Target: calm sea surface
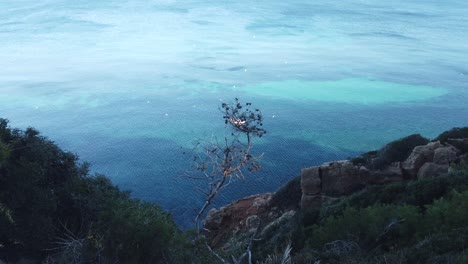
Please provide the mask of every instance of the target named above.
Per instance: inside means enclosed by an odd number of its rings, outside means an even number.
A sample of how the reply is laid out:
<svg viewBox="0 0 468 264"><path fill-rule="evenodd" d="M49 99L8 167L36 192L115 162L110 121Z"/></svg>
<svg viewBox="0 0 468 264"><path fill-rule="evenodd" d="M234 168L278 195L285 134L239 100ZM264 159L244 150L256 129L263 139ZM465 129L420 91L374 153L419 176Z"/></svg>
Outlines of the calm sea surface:
<svg viewBox="0 0 468 264"><path fill-rule="evenodd" d="M263 170L245 181L232 185L217 201L216 207L249 194L272 191L299 174L301 168L332 160L344 158L379 147L391 140L416 132L431 138L453 126L468 126L468 2L464 0L409 0L381 1L375 0L259 1L206 1L44 0L0 0L0 117L8 118L14 127L34 126L64 148L76 153L84 160L91 162L93 171L106 174L123 189L132 190L135 197L157 202L172 213L180 226L189 226L196 207L202 203L201 197L182 176L190 167L190 157L182 152L189 152L196 140L222 134L224 123L217 106L236 97L251 102L263 111L265 118L264 127L270 132L255 145L256 153L264 153Z"/></svg>

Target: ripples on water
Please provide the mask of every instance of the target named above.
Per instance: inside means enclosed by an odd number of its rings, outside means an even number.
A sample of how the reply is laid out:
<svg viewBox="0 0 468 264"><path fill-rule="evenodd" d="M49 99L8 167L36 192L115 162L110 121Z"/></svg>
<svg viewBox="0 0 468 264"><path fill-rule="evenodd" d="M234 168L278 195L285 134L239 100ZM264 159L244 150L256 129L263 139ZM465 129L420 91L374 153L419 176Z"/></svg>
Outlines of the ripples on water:
<svg viewBox="0 0 468 264"><path fill-rule="evenodd" d="M93 164L93 170L107 174L124 189L131 189L136 197L158 202L171 211L180 225L187 226L200 199L190 185L179 178L189 167L187 156L181 153L189 150L196 139L209 137L213 132L223 129L222 118L217 108L221 100L227 101L235 97L251 101L264 111L267 136L256 145L256 151L265 153L263 170L244 184L240 183L227 190L218 201L217 206L248 194L271 191L300 173L300 168L331 160L344 158L378 147L391 140L416 132L431 137L451 127L468 125L467 89L468 77L468 3L464 1L393 1L389 3L365 0L333 1L114 1L36 1L0 1L0 116L8 118L15 127L34 126L64 147L76 153Z"/></svg>

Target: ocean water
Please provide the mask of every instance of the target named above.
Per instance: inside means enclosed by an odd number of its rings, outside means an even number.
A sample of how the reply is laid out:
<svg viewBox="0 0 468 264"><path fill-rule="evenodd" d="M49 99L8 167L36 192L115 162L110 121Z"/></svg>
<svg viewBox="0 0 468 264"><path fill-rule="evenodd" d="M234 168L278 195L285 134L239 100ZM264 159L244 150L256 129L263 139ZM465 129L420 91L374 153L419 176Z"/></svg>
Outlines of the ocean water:
<svg viewBox="0 0 468 264"><path fill-rule="evenodd" d="M106 174L123 189L131 190L135 197L157 202L172 213L182 227L189 227L195 210L202 202L202 197L183 176L190 170L190 156L182 154L190 151L196 141L223 134L224 124L218 106L237 97L261 109L265 117L264 126L269 133L255 144L255 153L264 153L262 170L225 190L214 205L219 206L249 194L272 191L300 173L301 168L348 157L380 147L387 142L412 133L432 137L454 126L468 126L468 2L464 0L397 0L393 1L361 0L222 1L122 0L97 1L85 0L20 0L14 1L0 0L0 117L8 118L14 127L34 126L64 148L91 162L93 171Z"/></svg>

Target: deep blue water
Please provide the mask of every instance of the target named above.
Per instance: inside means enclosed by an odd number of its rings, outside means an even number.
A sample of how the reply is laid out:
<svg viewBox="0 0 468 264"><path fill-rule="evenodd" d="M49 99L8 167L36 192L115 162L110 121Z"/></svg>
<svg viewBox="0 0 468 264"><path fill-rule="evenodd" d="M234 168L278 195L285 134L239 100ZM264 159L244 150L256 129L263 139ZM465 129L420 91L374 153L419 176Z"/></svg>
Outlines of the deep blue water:
<svg viewBox="0 0 468 264"><path fill-rule="evenodd" d="M391 140L416 132L431 138L453 126L468 126L468 2L460 0L437 1L433 0L379 1L375 0L261 1L158 1L23 0L0 2L0 117L9 118L13 127L34 126L66 149L79 154L82 159L91 162L93 171L106 174L123 189L132 190L135 197L157 202L173 213L178 223L188 226L194 210L202 201L189 182L180 177L190 168L190 158L182 153L190 150L197 139L205 139L225 128L218 105L238 97L262 109L268 134L255 145L255 152L264 154L262 171L227 189L217 201L216 207L249 194L272 191L299 174L301 168L332 160L344 158L379 147Z"/></svg>

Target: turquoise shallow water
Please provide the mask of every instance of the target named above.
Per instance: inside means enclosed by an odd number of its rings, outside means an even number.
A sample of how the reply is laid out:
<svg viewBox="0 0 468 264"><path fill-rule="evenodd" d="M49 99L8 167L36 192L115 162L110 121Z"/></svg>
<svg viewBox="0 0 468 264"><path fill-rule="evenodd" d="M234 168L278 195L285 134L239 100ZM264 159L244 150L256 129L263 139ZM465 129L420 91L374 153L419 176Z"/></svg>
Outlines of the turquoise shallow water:
<svg viewBox="0 0 468 264"><path fill-rule="evenodd" d="M452 127L468 125L468 18L468 2L459 0L438 1L418 0L385 2L368 0L270 1L124 1L21 0L0 2L0 116L8 118L14 127L34 126L62 146L92 163L94 171L105 173L122 188L132 190L135 196L160 203L171 212L182 226L189 226L194 208L201 203L200 197L181 176L190 168L186 153L197 139L206 138L225 129L218 105L237 97L254 103L265 115L265 127L269 133L254 148L259 153L264 153L263 170L246 182L233 185L217 202L217 206L252 193L272 191L299 173L301 168L330 160L344 158L379 147L391 140L413 133L432 137Z"/></svg>

